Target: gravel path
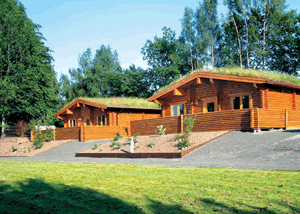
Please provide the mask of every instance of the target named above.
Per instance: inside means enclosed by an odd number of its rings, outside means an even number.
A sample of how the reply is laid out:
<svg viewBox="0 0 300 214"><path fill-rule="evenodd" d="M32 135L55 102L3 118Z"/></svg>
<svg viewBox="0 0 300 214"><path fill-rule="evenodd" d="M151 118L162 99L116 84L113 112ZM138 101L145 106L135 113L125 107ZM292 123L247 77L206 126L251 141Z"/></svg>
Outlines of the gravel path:
<svg viewBox="0 0 300 214"><path fill-rule="evenodd" d="M81 151L86 150L93 147L95 143L102 144L106 143L110 140L102 140L90 142L81 142L75 141L55 148L31 157L0 157L0 160L40 161L59 162L79 162L102 163L136 164L143 165L175 166L182 167L212 167L235 168L239 169L243 168L254 169L267 169L290 170L300 170L300 130L292 130L290 131L263 131L256 134L252 132L245 132L235 131L209 143L180 159L132 159L110 158L95 158L75 157L75 153Z"/></svg>

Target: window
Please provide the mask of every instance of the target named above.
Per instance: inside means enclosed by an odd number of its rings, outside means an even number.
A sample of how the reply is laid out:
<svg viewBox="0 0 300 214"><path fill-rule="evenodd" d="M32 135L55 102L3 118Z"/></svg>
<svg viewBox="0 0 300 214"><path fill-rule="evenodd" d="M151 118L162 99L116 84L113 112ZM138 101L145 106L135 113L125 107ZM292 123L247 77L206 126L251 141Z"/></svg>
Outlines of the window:
<svg viewBox="0 0 300 214"><path fill-rule="evenodd" d="M90 124L90 120L88 119L86 119L86 125L89 126Z"/></svg>
<svg viewBox="0 0 300 214"><path fill-rule="evenodd" d="M76 123L75 125L76 121L77 120L69 120L69 127L75 127Z"/></svg>
<svg viewBox="0 0 300 214"><path fill-rule="evenodd" d="M232 105L233 109L249 109L250 107L250 95L245 95L243 96L235 96L231 99L233 100Z"/></svg>
<svg viewBox="0 0 300 214"><path fill-rule="evenodd" d="M100 126L105 126L105 117L103 114L102 116L98 116L98 118L97 125Z"/></svg>
<svg viewBox="0 0 300 214"><path fill-rule="evenodd" d="M184 104L179 104L181 105L172 105L171 108L172 112L172 116L178 116L182 114L185 114L185 108Z"/></svg>
<svg viewBox="0 0 300 214"><path fill-rule="evenodd" d="M214 112L214 102L210 102L212 103L207 103L207 112Z"/></svg>
<svg viewBox="0 0 300 214"><path fill-rule="evenodd" d="M208 98L203 98L201 99L203 103L203 111L204 113L217 111L218 109L217 110L218 106L217 97L206 97Z"/></svg>

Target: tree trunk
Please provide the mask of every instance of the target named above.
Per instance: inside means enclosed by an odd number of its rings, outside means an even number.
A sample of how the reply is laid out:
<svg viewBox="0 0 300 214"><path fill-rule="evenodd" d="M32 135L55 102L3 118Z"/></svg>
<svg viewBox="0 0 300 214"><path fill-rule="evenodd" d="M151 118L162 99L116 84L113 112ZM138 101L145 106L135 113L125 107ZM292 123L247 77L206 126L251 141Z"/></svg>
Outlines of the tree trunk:
<svg viewBox="0 0 300 214"><path fill-rule="evenodd" d="M236 30L238 41L239 46L238 51L239 49L238 53L239 51L240 63L240 68L242 68L242 58L241 43L239 33L237 25L234 17L232 11L231 12L231 13L234 23Z"/></svg>
<svg viewBox="0 0 300 214"><path fill-rule="evenodd" d="M214 48L212 43L211 50L212 54L211 52L212 55L212 70L214 67Z"/></svg>
<svg viewBox="0 0 300 214"><path fill-rule="evenodd" d="M193 67L193 59L192 50L190 46L190 52L191 62L192 72L194 70ZM189 40L190 42L191 45L191 40Z"/></svg>
<svg viewBox="0 0 300 214"><path fill-rule="evenodd" d="M4 130L5 132L4 126L5 122L5 118L3 114L2 116L2 119L1 126L2 124L1 129L1 137L3 137L5 135Z"/></svg>
<svg viewBox="0 0 300 214"><path fill-rule="evenodd" d="M246 16L247 18L246 13L246 11L244 5L243 0L241 0L242 5L244 13L244 17L246 29L246 46L247 62L247 66L248 70L250 68L249 55L249 43L248 34L249 36L248 32L248 28L247 21Z"/></svg>
<svg viewBox="0 0 300 214"><path fill-rule="evenodd" d="M264 71L265 67L265 58L266 42L266 38L267 22L267 18L270 10L269 9L267 14L267 5L265 2L265 9L264 7L265 12L264 23L263 38L263 66L262 68Z"/></svg>

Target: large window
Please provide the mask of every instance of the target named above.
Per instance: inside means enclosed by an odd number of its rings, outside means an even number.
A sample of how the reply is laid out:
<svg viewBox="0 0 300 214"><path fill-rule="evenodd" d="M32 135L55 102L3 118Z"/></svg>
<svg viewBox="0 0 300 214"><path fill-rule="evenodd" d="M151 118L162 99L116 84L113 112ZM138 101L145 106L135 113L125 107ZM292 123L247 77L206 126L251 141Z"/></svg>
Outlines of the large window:
<svg viewBox="0 0 300 214"><path fill-rule="evenodd" d="M214 102L209 102L211 103L207 103L207 112L214 112L215 111Z"/></svg>
<svg viewBox="0 0 300 214"><path fill-rule="evenodd" d="M183 104L179 104L181 105L172 105L171 108L172 112L172 116L177 116L183 114L185 114L185 105Z"/></svg>
<svg viewBox="0 0 300 214"><path fill-rule="evenodd" d="M233 99L232 105L233 103L233 109L249 109L250 107L250 96L248 95L244 95L246 96L235 96L231 99Z"/></svg>
<svg viewBox="0 0 300 214"><path fill-rule="evenodd" d="M105 126L105 117L103 114L102 116L98 116L98 118L97 125L100 126Z"/></svg>
<svg viewBox="0 0 300 214"><path fill-rule="evenodd" d="M76 124L76 120L69 120L69 127L75 127L76 126L75 122Z"/></svg>
<svg viewBox="0 0 300 214"><path fill-rule="evenodd" d="M203 111L204 113L218 111L218 106L217 97L206 97L208 98L203 98L201 99L203 103Z"/></svg>

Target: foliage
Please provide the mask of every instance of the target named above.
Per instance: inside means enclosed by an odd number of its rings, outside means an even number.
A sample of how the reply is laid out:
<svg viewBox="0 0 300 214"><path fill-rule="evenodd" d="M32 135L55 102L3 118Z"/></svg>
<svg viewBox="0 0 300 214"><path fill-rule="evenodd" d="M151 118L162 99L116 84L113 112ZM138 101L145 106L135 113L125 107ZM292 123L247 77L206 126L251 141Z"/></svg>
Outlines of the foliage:
<svg viewBox="0 0 300 214"><path fill-rule="evenodd" d="M161 126L157 126L156 130L156 134L160 135L164 135L165 133L166 128L164 129L163 130L163 125L159 125Z"/></svg>
<svg viewBox="0 0 300 214"><path fill-rule="evenodd" d="M31 147L28 147L28 151L31 152Z"/></svg>
<svg viewBox="0 0 300 214"><path fill-rule="evenodd" d="M186 117L185 115L184 121L185 127L185 133L188 135L190 135L191 131L193 127L194 123L195 120L197 115L192 116L191 114L190 116L191 110Z"/></svg>
<svg viewBox="0 0 300 214"><path fill-rule="evenodd" d="M22 152L25 153L26 153L26 149Z"/></svg>
<svg viewBox="0 0 300 214"><path fill-rule="evenodd" d="M122 145L120 144L122 143L117 143L116 145L118 149L120 149Z"/></svg>
<svg viewBox="0 0 300 214"><path fill-rule="evenodd" d="M45 141L47 142L51 141L55 139L54 130L50 128L48 128L47 127L46 132L44 136Z"/></svg>
<svg viewBox="0 0 300 214"><path fill-rule="evenodd" d="M29 124L29 129L32 131L36 130L35 129L36 123L37 125L37 120L33 119L32 119Z"/></svg>
<svg viewBox="0 0 300 214"><path fill-rule="evenodd" d="M120 134L120 133L116 133L114 137L114 141L118 141L120 138L124 138L125 137Z"/></svg>
<svg viewBox="0 0 300 214"><path fill-rule="evenodd" d="M27 16L25 8L19 1L13 0L7 0L0 3L0 63L0 115L7 121L15 123L19 120L29 121L33 118L37 118L48 113L52 114L59 109L58 86L55 72L52 65L53 59L51 55L51 51L44 43L45 39L40 31L41 26L32 22Z"/></svg>
<svg viewBox="0 0 300 214"><path fill-rule="evenodd" d="M111 145L112 148L114 146L118 144L117 143L116 141L113 141Z"/></svg>
<svg viewBox="0 0 300 214"><path fill-rule="evenodd" d="M92 149L97 149L99 146L99 144L94 144L94 148Z"/></svg>
<svg viewBox="0 0 300 214"><path fill-rule="evenodd" d="M19 148L15 148L13 145L12 148L13 152L17 151L18 149Z"/></svg>
<svg viewBox="0 0 300 214"><path fill-rule="evenodd" d="M95 98L79 97L78 99L86 100L87 101L94 102L99 104L110 105L122 106L139 107L145 107L162 108L157 104L152 102L148 102L147 99L140 98L136 97L119 97L101 98ZM65 105L66 107L69 103L66 105ZM72 102L74 101L73 99Z"/></svg>
<svg viewBox="0 0 300 214"><path fill-rule="evenodd" d="M37 148L41 148L44 144L45 140L43 135L41 131L42 130L37 129L39 130L36 130L35 140L33 140L33 145Z"/></svg>
<svg viewBox="0 0 300 214"><path fill-rule="evenodd" d="M141 134L137 133L133 135L135 136L133 137L136 137L141 136L139 135Z"/></svg>
<svg viewBox="0 0 300 214"><path fill-rule="evenodd" d="M3 133L1 133L1 137L4 138L5 138L6 134L5 136L5 131L9 130L10 126L6 123L5 122L2 126L0 123L0 128L4 129L3 130Z"/></svg>
<svg viewBox="0 0 300 214"><path fill-rule="evenodd" d="M182 51L183 53L182 44L176 38L175 30L174 32L169 28L163 26L162 32L163 30L163 37L160 38L155 35L154 40L155 41L147 40L141 51L143 55L143 59L148 61L148 65L150 66L149 72L152 77L152 84L151 88L155 91L161 87L167 84L173 80L181 75L183 75L188 72L190 68L186 69L184 66L184 61L182 57Z"/></svg>
<svg viewBox="0 0 300 214"><path fill-rule="evenodd" d="M18 122L16 126L16 135L19 136L24 136L24 135L29 129L29 127L27 123L23 120L22 120Z"/></svg>
<svg viewBox="0 0 300 214"><path fill-rule="evenodd" d="M152 146L157 145L153 142L150 142L148 146L150 147L154 147Z"/></svg>

